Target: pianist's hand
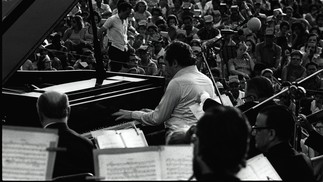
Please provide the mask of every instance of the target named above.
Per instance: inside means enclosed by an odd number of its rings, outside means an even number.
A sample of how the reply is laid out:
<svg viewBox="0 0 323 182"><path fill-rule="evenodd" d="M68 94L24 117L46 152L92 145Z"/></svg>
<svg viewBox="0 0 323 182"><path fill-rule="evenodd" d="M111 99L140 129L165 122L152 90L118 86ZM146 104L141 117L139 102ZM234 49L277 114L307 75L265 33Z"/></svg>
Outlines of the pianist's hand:
<svg viewBox="0 0 323 182"><path fill-rule="evenodd" d="M117 116L116 121L123 119L132 119L132 111L120 109L119 111L112 114L112 116Z"/></svg>

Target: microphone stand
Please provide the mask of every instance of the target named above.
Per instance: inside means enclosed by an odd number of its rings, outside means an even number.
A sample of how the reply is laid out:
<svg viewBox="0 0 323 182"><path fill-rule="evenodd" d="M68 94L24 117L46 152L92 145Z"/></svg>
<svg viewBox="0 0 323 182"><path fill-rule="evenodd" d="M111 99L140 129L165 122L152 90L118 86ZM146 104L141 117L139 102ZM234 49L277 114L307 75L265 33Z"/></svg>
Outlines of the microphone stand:
<svg viewBox="0 0 323 182"><path fill-rule="evenodd" d="M94 12L91 0L88 0L88 2L90 13L90 20L92 25L93 35L94 53L94 54L96 61L96 82L95 86L101 86L103 82L106 77L106 71L103 64L102 57L103 59L102 55L100 45L97 34L97 27L94 18Z"/></svg>
<svg viewBox="0 0 323 182"><path fill-rule="evenodd" d="M205 57L204 53L205 49L204 46L202 46L201 47L202 51L201 51L204 63L205 63L208 71L210 75L210 77L212 81L215 88L215 90L217 94L219 97L221 103L223 106L223 101L221 97L221 94L217 86L212 73L208 63ZM211 43L214 44L218 42L218 41L222 40L223 37L221 35L221 37L213 42ZM206 45L205 45L206 48L208 46Z"/></svg>

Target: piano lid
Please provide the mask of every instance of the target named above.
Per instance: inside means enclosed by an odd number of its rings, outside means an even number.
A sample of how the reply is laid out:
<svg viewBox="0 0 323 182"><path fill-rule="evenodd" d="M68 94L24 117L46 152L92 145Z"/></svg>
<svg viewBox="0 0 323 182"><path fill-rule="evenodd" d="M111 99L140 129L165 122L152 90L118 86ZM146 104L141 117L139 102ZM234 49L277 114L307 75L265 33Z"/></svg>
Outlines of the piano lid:
<svg viewBox="0 0 323 182"><path fill-rule="evenodd" d="M33 53L41 44L43 41L51 32L60 21L70 12L73 7L77 4L78 0L2 0L2 73L2 85L13 75L25 61L29 55Z"/></svg>

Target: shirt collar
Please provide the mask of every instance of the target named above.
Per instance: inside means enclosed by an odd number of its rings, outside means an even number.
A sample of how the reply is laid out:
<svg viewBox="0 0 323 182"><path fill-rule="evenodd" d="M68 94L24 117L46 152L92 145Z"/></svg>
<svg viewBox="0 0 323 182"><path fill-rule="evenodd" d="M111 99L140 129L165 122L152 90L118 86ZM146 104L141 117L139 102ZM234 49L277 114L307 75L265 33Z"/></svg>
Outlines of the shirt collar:
<svg viewBox="0 0 323 182"><path fill-rule="evenodd" d="M190 65L192 66L188 66L181 69L174 75L174 79L175 78L187 73L197 72L198 70L196 66L197 65Z"/></svg>

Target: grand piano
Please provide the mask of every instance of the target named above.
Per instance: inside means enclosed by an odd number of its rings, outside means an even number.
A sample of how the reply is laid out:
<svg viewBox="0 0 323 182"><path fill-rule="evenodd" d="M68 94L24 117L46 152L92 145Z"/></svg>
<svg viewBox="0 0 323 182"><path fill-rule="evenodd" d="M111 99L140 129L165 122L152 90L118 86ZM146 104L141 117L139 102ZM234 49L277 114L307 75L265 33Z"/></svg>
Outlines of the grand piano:
<svg viewBox="0 0 323 182"><path fill-rule="evenodd" d="M117 121L110 115L120 109L127 109L132 110L146 108L154 109L158 104L164 92L165 79L162 77L131 74L105 71L103 80L101 80L102 84L96 85L98 75L95 70L69 70L47 71L23 71L18 69L25 61L29 55L31 55L56 26L76 4L79 0L30 0L26 1L20 0L2 0L2 26L3 24L2 34L3 45L2 56L2 124L7 125L22 126L41 127L36 110L36 102L41 93L47 90L56 90L66 93L70 99L71 111L69 122L70 127L79 133L83 133L100 128L104 128L121 124L128 121ZM163 126L155 127L142 127L145 134L153 133L163 129Z"/></svg>

